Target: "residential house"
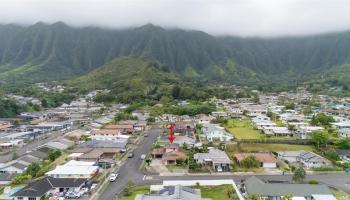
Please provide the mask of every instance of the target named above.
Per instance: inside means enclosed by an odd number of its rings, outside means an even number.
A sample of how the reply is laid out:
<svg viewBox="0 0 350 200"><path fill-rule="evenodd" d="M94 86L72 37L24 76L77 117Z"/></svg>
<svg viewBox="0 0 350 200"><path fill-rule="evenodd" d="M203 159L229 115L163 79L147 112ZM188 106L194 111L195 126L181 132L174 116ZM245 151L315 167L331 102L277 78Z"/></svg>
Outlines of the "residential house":
<svg viewBox="0 0 350 200"><path fill-rule="evenodd" d="M324 130L324 128L323 127L315 126L300 126L295 133L297 134L295 135L297 135L303 139L306 139L312 132Z"/></svg>
<svg viewBox="0 0 350 200"><path fill-rule="evenodd" d="M350 138L350 128L345 128L338 130L338 135L342 138Z"/></svg>
<svg viewBox="0 0 350 200"><path fill-rule="evenodd" d="M330 123L339 130L344 129L349 129L350 127L350 121L346 121L344 122L340 122Z"/></svg>
<svg viewBox="0 0 350 200"><path fill-rule="evenodd" d="M158 194L149 194L151 195L140 194L135 197L135 200L175 200L173 199L182 200L201 200L201 193L199 189L193 189L188 187L180 186L182 185L178 185L174 186L167 186L163 189L158 192Z"/></svg>
<svg viewBox="0 0 350 200"><path fill-rule="evenodd" d="M229 158L225 152L217 149L210 149L208 153L198 153L194 154L194 158L198 164L201 164L208 165L212 166L215 171L221 172L226 171L230 171L230 166L232 163L232 162Z"/></svg>
<svg viewBox="0 0 350 200"><path fill-rule="evenodd" d="M226 131L224 127L222 127L218 124L214 124L206 123L207 124L203 124L202 130L203 134L205 134L208 141L212 142L216 140L220 141L221 142L225 142L233 140L234 137L229 133Z"/></svg>
<svg viewBox="0 0 350 200"><path fill-rule="evenodd" d="M270 153L237 153L233 155L238 163L239 163L243 160L250 156L254 156L256 159L260 161L261 165L261 167L266 168L276 168L277 166L277 159Z"/></svg>
<svg viewBox="0 0 350 200"><path fill-rule="evenodd" d="M343 162L350 163L350 150L348 149L337 149L336 151L338 155Z"/></svg>
<svg viewBox="0 0 350 200"><path fill-rule="evenodd" d="M248 105L243 109L246 111L246 115L250 117L254 117L262 115L266 115L267 114L267 110L266 107L265 107L261 105Z"/></svg>
<svg viewBox="0 0 350 200"><path fill-rule="evenodd" d="M106 128L104 129L96 130L92 130L90 134L91 134L91 139L93 140L110 141L114 141L127 140L129 137L129 135L123 135L120 129L116 128L114 129L110 128ZM124 126L125 125L118 125L117 127ZM112 126L117 126L117 125L109 125ZM123 130L124 132L124 129Z"/></svg>
<svg viewBox="0 0 350 200"><path fill-rule="evenodd" d="M93 177L97 174L99 170L99 166L96 166L96 162L88 162L71 160L66 163L62 165L57 166L55 169L50 171L45 174L47 175L56 178L84 178L89 179Z"/></svg>
<svg viewBox="0 0 350 200"><path fill-rule="evenodd" d="M13 178L17 175L16 174L8 173L0 173L0 186L5 185L7 185L11 183Z"/></svg>
<svg viewBox="0 0 350 200"><path fill-rule="evenodd" d="M292 136L292 132L286 127L264 127L263 131L266 135L281 136Z"/></svg>
<svg viewBox="0 0 350 200"><path fill-rule="evenodd" d="M48 196L51 194L64 193L68 191L76 191L76 192L80 191L85 184L87 180L88 179L76 178L59 178L45 177L45 178L38 180L35 181L29 184L23 188L11 195L14 199L15 200L39 200L46 196Z"/></svg>
<svg viewBox="0 0 350 200"><path fill-rule="evenodd" d="M255 122L254 124L257 128L258 130L262 130L275 127L277 126L276 123L269 121L262 121L258 122Z"/></svg>
<svg viewBox="0 0 350 200"><path fill-rule="evenodd" d="M254 176L252 176L245 180L242 184L240 189L244 196L247 198L252 195L256 195L262 197L262 199L275 200L281 200L281 198L288 195L292 195L293 199L308 200L315 200L315 196L319 195L323 195L323 200L336 200L329 188L325 185L321 184L316 185L310 184L300 184L278 183L266 183Z"/></svg>
<svg viewBox="0 0 350 200"><path fill-rule="evenodd" d="M154 149L151 154L152 158L159 159L161 158L164 165L174 165L180 160L182 161L186 159L186 154L179 144L173 143L168 145L167 145L164 147Z"/></svg>
<svg viewBox="0 0 350 200"><path fill-rule="evenodd" d="M206 124L210 123L213 119L215 119L214 117L203 114L198 114L200 115L197 115L196 123L201 124Z"/></svg>
<svg viewBox="0 0 350 200"><path fill-rule="evenodd" d="M24 172L30 164L26 162L18 160L15 160L8 162L4 164L0 165L0 173L20 174Z"/></svg>
<svg viewBox="0 0 350 200"><path fill-rule="evenodd" d="M312 152L305 152L301 153L298 159L298 161L302 163L305 167L310 168L315 168L320 167L331 166L332 164L330 161L325 158L324 158L321 156Z"/></svg>
<svg viewBox="0 0 350 200"><path fill-rule="evenodd" d="M135 126L136 122L135 120L135 125L134 123L130 124L129 121L122 121L120 122L121 124L112 125L108 125L104 127L104 129L116 131L116 132L124 135L128 135L133 134L135 130L134 129L134 124Z"/></svg>
<svg viewBox="0 0 350 200"><path fill-rule="evenodd" d="M212 116L216 118L219 117L223 118L227 118L228 116L227 112L222 111L218 111L216 112L212 112L211 115Z"/></svg>
<svg viewBox="0 0 350 200"><path fill-rule="evenodd" d="M277 152L277 155L279 159L287 161L289 163L294 163L299 161L299 158L301 154L305 153L306 152L302 150L300 151L281 151Z"/></svg>

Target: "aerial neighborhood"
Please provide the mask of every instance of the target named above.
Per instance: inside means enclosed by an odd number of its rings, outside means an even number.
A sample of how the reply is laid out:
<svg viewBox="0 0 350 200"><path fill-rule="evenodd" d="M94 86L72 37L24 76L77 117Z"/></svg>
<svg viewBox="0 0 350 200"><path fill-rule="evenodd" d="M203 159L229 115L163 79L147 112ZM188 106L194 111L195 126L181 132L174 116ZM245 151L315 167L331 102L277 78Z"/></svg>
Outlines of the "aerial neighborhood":
<svg viewBox="0 0 350 200"><path fill-rule="evenodd" d="M209 110L178 114L167 112L159 113L160 107L146 107L122 104L105 105L94 101L96 95L109 91L93 91L77 99L54 108L31 112L24 112L13 118L1 118L0 123L1 145L0 166L0 183L3 190L0 199L30 200L37 199L68 199L72 198L91 199L179 199L183 200L204 199L238 199L242 200L267 199L279 199L332 200L341 194L346 194L346 180L335 185L329 177L348 176L350 163L350 144L348 137L350 126L350 116L338 110L350 111L349 99L338 99L327 96L315 96L300 88L295 92L286 92L270 94L253 91L251 97L223 99L212 99L205 103L211 106ZM182 101L174 106L185 110L196 103L189 101ZM31 97L23 98L11 94L9 98L27 101Z"/></svg>

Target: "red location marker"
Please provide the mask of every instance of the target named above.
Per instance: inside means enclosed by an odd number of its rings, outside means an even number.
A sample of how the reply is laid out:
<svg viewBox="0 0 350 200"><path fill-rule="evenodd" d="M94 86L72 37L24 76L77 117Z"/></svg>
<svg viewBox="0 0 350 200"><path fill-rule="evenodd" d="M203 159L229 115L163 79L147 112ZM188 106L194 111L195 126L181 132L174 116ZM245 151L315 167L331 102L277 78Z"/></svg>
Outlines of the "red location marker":
<svg viewBox="0 0 350 200"><path fill-rule="evenodd" d="M173 124L170 124L166 127L168 127L170 134L170 136L168 138L169 142L172 143L174 143L172 142L176 139L175 138L173 135Z"/></svg>

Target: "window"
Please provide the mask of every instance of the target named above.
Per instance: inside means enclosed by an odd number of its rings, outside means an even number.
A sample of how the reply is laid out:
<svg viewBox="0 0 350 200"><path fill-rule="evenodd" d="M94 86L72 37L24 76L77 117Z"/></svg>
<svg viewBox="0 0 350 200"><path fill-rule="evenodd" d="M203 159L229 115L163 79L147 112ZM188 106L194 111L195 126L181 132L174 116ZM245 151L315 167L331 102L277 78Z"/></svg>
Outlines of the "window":
<svg viewBox="0 0 350 200"><path fill-rule="evenodd" d="M17 200L23 200L23 197L17 197Z"/></svg>
<svg viewBox="0 0 350 200"><path fill-rule="evenodd" d="M29 197L28 200L36 200L36 197Z"/></svg>

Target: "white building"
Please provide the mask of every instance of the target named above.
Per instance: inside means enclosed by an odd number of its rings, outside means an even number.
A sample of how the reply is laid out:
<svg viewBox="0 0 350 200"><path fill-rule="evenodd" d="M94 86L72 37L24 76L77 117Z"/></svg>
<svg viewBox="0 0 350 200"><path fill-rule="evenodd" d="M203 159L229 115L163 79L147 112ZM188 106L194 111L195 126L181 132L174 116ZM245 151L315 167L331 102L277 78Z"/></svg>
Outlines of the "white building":
<svg viewBox="0 0 350 200"><path fill-rule="evenodd" d="M55 169L48 172L45 174L51 177L58 178L84 178L89 179L96 175L98 173L99 167L95 165L97 164L94 162L88 162L72 160L62 165L57 166Z"/></svg>
<svg viewBox="0 0 350 200"><path fill-rule="evenodd" d="M215 124L203 124L203 126L202 130L203 134L205 134L208 141L213 142L214 140L218 140L221 142L225 142L233 140L234 138L230 133L226 132L225 128L220 126L221 125Z"/></svg>

